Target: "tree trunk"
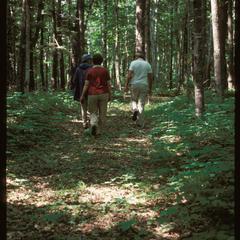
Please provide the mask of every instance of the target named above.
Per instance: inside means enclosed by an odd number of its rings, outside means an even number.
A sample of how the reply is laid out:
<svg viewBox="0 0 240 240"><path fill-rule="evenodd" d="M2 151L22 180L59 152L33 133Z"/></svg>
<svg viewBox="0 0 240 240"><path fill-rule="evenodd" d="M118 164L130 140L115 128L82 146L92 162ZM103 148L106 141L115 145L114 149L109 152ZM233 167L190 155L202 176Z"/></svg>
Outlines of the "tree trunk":
<svg viewBox="0 0 240 240"><path fill-rule="evenodd" d="M115 25L116 26L115 29L115 60L114 58L115 65L114 63L115 68L116 86L118 90L121 90L120 73L120 60L119 43L119 25L118 27L119 21L119 11L118 0L116 0L115 7L115 14L116 18Z"/></svg>
<svg viewBox="0 0 240 240"><path fill-rule="evenodd" d="M15 47L16 49L15 42L15 32L16 30L14 26L14 20L12 11L8 3L7 10L7 27L8 25L7 32L7 87L11 87L16 84L16 69L15 64L16 66L15 60L16 56L15 55Z"/></svg>
<svg viewBox="0 0 240 240"><path fill-rule="evenodd" d="M53 53L52 58L53 56L52 65L52 75L51 84L53 89L56 90L57 90L58 86L58 54L56 46L57 32L57 24L56 13L55 0L52 0L52 10L53 28L53 38L54 46Z"/></svg>
<svg viewBox="0 0 240 240"><path fill-rule="evenodd" d="M170 26L170 49L169 64L169 89L172 89L173 87L172 71L173 55L173 20L174 8L175 7L171 6L171 11Z"/></svg>
<svg viewBox="0 0 240 240"><path fill-rule="evenodd" d="M43 0L41 0L38 2L37 13L36 21L38 24L36 25L36 29L34 33L33 28L33 26L31 26L34 21L35 21L32 14L30 16L30 23L31 21L30 27L31 25L30 32L30 40L31 38L30 47L30 74L29 87L29 91L34 91L36 87L36 85L34 77L34 65L35 67L34 60L34 55L36 44L38 40L39 36L41 21L41 15L43 8Z"/></svg>
<svg viewBox="0 0 240 240"><path fill-rule="evenodd" d="M195 94L195 113L198 117L202 115L204 110L204 93L203 84L204 78L205 50L205 40L206 42L205 35L205 13L206 7L205 9L206 0L195 0L193 1L194 13L194 55L193 62L194 66L193 71L194 86Z"/></svg>
<svg viewBox="0 0 240 240"><path fill-rule="evenodd" d="M221 0L219 3L219 11L220 29L220 37L222 53L221 58L222 56L222 69L221 67L222 75L221 73L222 79L223 89L226 90L228 85L227 82L227 72L226 57L225 52L226 54L226 49L227 31L227 21L228 15L227 17L228 7L228 0Z"/></svg>
<svg viewBox="0 0 240 240"><path fill-rule="evenodd" d="M25 29L26 33L26 37L25 42L26 40L25 58L25 82L24 86L27 91L29 90L30 74L30 50L31 52L30 45L30 15L29 0L26 0L25 8L26 20L26 27Z"/></svg>
<svg viewBox="0 0 240 240"><path fill-rule="evenodd" d="M46 90L46 87L44 73L44 49L43 51L44 43L43 26L41 27L40 40L40 57L39 55L40 59L40 74L42 89L45 90ZM43 14L41 19L42 21L43 24Z"/></svg>
<svg viewBox="0 0 240 240"><path fill-rule="evenodd" d="M151 24L150 23L150 0L146 0L145 7L145 14L144 18L145 22L144 26L145 28L145 34L144 32L145 38L145 51L146 59L149 63L153 62L151 60L151 45L150 28Z"/></svg>
<svg viewBox="0 0 240 240"><path fill-rule="evenodd" d="M228 54L227 67L227 72L228 78L227 76L228 85L228 89L233 89L235 84L234 64L234 57L233 50L234 52L233 35L233 0L228 0L228 19L227 23L228 27L228 33L227 50Z"/></svg>
<svg viewBox="0 0 240 240"><path fill-rule="evenodd" d="M61 48L63 44L62 38L62 34L61 30L62 22L61 14L62 14L61 0L58 0L57 21L57 38L58 44L59 44ZM63 50L61 49L59 49L59 53L60 57L59 61L60 71L60 86L63 91L65 88L65 74L64 57Z"/></svg>
<svg viewBox="0 0 240 240"><path fill-rule="evenodd" d="M145 10L146 0L136 0L136 41L135 52L140 51L144 53L145 55L145 40L144 21Z"/></svg>
<svg viewBox="0 0 240 240"><path fill-rule="evenodd" d="M103 66L105 66L107 69L108 64L107 59L107 43L108 29L108 25L107 27L108 21L108 0L104 0L103 3L103 8L104 14L103 12L104 17L103 24L103 59L104 57Z"/></svg>
<svg viewBox="0 0 240 240"><path fill-rule="evenodd" d="M220 29L220 24L219 11L218 0L211 0L211 5L212 21L213 41L213 48L214 54L213 52L214 64L214 73L216 88L217 94L221 102L224 98L223 83L222 79L223 79L222 73L223 73L222 69L223 63L223 59L222 55L224 54L223 51L223 47L221 46L222 42L220 39L221 38Z"/></svg>

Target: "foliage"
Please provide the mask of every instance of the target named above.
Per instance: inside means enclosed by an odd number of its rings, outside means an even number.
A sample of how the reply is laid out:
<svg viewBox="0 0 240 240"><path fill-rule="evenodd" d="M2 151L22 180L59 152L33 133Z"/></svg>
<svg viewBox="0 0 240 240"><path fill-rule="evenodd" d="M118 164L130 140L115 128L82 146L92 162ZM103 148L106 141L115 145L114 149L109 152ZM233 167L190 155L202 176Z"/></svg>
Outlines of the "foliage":
<svg viewBox="0 0 240 240"><path fill-rule="evenodd" d="M186 229L194 223L198 225L209 223L217 228L227 225L233 230L234 217L233 214L234 200L233 196L234 174L234 130L233 121L234 107L232 98L227 99L223 105L218 105L217 101L207 92L206 115L198 119L193 116L193 105L188 103L187 99L183 97L177 97L174 101L166 103L160 103L156 109L149 111L149 115L159 111L158 124L157 128L153 129L150 136L155 140L155 152L152 153L152 161L158 161L162 163L161 168L155 172L168 178L168 182L162 190L167 193L171 192L177 194L175 205L171 206L160 213L159 221L162 222L175 220ZM164 170L163 166L167 166L172 169L168 173Z"/></svg>
<svg viewBox="0 0 240 240"><path fill-rule="evenodd" d="M234 110L233 97L230 95L221 106L210 92L206 92L206 114L201 118L196 118L193 114L194 106L186 96L168 97L154 97L151 105L146 105L146 129L138 129L132 124L127 100L124 101L119 92L111 104L108 114L108 129L100 138L96 139L84 133L78 117L78 103L73 101L69 93L58 92L46 93L41 92L22 94L9 92L7 102L7 123L8 139L7 143L8 215L7 223L9 231L8 235L9 239L28 238L28 234L35 237L31 239L46 239L51 235L53 239L76 239L79 235L87 239L146 239L166 236L175 233L177 237L188 236L192 239L211 239L212 235L219 239L233 239L233 188L234 128L233 124Z"/></svg>

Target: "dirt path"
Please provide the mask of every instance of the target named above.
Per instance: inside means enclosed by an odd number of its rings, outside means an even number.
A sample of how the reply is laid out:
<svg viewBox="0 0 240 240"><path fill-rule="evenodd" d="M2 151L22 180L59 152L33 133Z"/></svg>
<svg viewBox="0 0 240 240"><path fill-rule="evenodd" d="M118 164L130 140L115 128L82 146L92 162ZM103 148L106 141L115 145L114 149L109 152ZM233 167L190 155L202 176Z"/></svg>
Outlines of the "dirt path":
<svg viewBox="0 0 240 240"><path fill-rule="evenodd" d="M152 146L152 141L148 134L155 123L147 119L147 125L144 130L137 128L131 118L128 106L125 102L121 105L112 103L108 113L107 131L101 136L95 139L82 129L81 122L76 119L63 123L62 128L65 137L57 139L50 145L45 147L44 163L36 164L42 159L38 157L28 160L29 181L23 181L19 184L9 178L9 218L11 218L10 230L8 234L9 239L87 239L112 239L121 240L127 239L131 240L138 239L144 240L171 239L180 239L175 230L164 229L156 220L159 216L161 210L165 208L169 202L174 200L173 196L166 196L159 190L165 179L159 179L154 172L157 163L151 162ZM15 221L19 224L15 227L11 224ZM20 210L23 218L18 220ZM10 190L15 187L15 191Z"/></svg>

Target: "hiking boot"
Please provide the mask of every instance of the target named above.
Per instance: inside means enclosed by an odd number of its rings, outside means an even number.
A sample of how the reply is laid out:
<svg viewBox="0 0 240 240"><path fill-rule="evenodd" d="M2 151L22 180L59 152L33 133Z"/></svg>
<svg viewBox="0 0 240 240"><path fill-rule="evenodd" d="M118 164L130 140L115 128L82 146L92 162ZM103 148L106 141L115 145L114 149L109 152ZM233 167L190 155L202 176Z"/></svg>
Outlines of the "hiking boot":
<svg viewBox="0 0 240 240"><path fill-rule="evenodd" d="M139 111L134 111L132 118L133 121L136 121L137 120L138 112Z"/></svg>
<svg viewBox="0 0 240 240"><path fill-rule="evenodd" d="M92 129L91 134L94 136L96 136L97 132L97 128L94 124L94 126L92 126Z"/></svg>

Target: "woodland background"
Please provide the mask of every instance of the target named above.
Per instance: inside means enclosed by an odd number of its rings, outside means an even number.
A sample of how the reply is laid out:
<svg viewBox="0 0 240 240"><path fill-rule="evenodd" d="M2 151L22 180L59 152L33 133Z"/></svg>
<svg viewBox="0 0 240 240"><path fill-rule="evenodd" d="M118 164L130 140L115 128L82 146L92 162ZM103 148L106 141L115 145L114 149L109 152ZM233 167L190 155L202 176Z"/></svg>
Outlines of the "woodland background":
<svg viewBox="0 0 240 240"><path fill-rule="evenodd" d="M234 122L235 112L234 97L238 90L237 69L239 54L236 47L239 40L239 1L231 0L151 0L65 0L38 0L9 0L7 7L7 195L7 236L9 240L30 239L77 240L81 239L138 240L177 239L230 240L234 239L234 199ZM76 67L82 54L87 52L93 54L99 51L104 57L104 66L110 70L113 92L113 99L108 108L108 131L98 139L94 139L88 132L83 130L79 112L79 103L74 101L69 87ZM129 102L129 94L124 95L123 91L127 70L136 50L141 50L152 66L154 75L153 94L145 108L147 126L140 130L132 123Z"/></svg>

